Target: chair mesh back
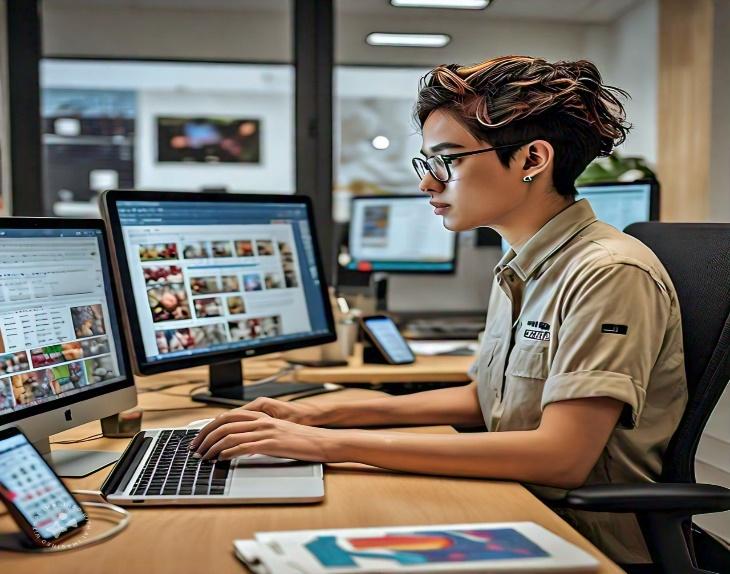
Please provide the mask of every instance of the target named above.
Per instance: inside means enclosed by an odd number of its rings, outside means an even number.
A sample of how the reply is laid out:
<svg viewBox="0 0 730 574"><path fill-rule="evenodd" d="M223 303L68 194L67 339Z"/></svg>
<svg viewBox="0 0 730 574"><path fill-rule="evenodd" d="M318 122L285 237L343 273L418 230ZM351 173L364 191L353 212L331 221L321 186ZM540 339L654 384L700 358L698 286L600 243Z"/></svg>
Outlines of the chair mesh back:
<svg viewBox="0 0 730 574"><path fill-rule="evenodd" d="M694 459L701 434L710 415L730 378L730 224L697 224L648 222L631 224L624 232L637 238L653 250L666 268L678 294L681 311L689 400L685 413L664 457L662 480L666 482L695 482Z"/></svg>

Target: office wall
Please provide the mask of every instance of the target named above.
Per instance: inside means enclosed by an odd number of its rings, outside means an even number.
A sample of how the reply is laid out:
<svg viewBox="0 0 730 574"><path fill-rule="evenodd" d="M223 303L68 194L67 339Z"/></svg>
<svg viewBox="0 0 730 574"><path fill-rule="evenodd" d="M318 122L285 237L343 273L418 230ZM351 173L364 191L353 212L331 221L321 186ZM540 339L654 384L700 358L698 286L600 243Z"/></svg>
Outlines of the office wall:
<svg viewBox="0 0 730 574"><path fill-rule="evenodd" d="M232 191L279 193L294 193L294 176L293 67L285 65L251 64L253 65L130 61L108 62L53 59L44 61L41 67L41 84L43 88L52 88L132 91L136 95L135 167L135 185L140 188L193 190L205 187L224 187ZM255 119L260 121L261 159L260 164L158 163L156 121L157 116L202 117L218 116L236 119Z"/></svg>
<svg viewBox="0 0 730 574"><path fill-rule="evenodd" d="M265 193L292 193L294 189L294 158L292 102L290 94L255 95L244 93L235 94L205 93L186 94L160 90L139 92L135 156L136 180L139 187L153 189L198 189L202 187L224 187L231 191L255 191ZM156 117L173 116L188 117L197 115L208 117L219 115L234 118L260 120L261 150L260 164L212 164L160 163L156 162L157 152Z"/></svg>
<svg viewBox="0 0 730 574"><path fill-rule="evenodd" d="M659 9L657 0L645 0L638 3L610 26L608 44L603 38L604 50L609 60L605 77L608 82L627 91L631 97L625 104L628 119L632 122L633 127L627 140L620 150L621 154L643 156L654 167L657 159L658 43L658 25Z"/></svg>
<svg viewBox="0 0 730 574"><path fill-rule="evenodd" d="M11 182L10 173L8 103L8 71L7 52L6 5L3 1L0 5L0 215L7 215L9 211L10 189Z"/></svg>
<svg viewBox="0 0 730 574"><path fill-rule="evenodd" d="M274 62L292 62L292 42L288 0L269 0L270 11L219 10L213 9L189 10L146 7L141 2L134 6L115 6L111 3L88 5L81 1L71 2L45 0L43 7L43 45L45 54L55 56L72 56L228 60Z"/></svg>
<svg viewBox="0 0 730 574"><path fill-rule="evenodd" d="M714 37L712 77L711 145L710 150L710 187L709 191L710 207L710 220L730 222L730 161L730 107L730 67L727 60L730 55L730 3L725 0L715 0Z"/></svg>

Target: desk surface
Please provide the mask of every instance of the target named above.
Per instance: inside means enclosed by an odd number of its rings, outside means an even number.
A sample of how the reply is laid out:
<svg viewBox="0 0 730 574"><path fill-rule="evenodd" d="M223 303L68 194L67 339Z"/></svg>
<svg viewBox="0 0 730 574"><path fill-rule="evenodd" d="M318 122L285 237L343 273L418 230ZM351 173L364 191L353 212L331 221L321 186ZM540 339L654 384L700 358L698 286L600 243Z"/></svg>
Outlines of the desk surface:
<svg viewBox="0 0 730 574"><path fill-rule="evenodd" d="M623 572L587 541L519 484L510 482L411 475L378 470L361 465L337 464L326 468L326 498L323 503L310 505L288 505L168 508L153 507L133 509L130 526L115 538L93 547L58 554L33 556L0 552L1 571L16 574L94 574L167 573L184 574L191 572L237 573L246 571L233 554L232 539L251 537L256 531L302 529L506 521L534 521L591 553L601 561L601 574ZM140 393L139 402L144 409L181 409L161 412L145 411L143 427L180 426L193 420L215 416L223 409L193 405L187 396L190 386L176 387L164 393ZM306 401L360 400L380 395L376 390L349 389L340 392L302 399ZM101 439L90 442L52 447L107 450L123 450L128 439ZM65 480L71 489L98 489L110 467L82 479ZM99 422L94 422L55 436L56 441L82 438L99 432ZM138 381L140 389L181 380L179 372ZM444 433L455 432L449 427L424 427L403 431ZM0 516L0 534L15 530L9 516ZM204 376L204 371L192 369L185 373L189 381ZM93 531L106 525L90 524Z"/></svg>
<svg viewBox="0 0 730 574"><path fill-rule="evenodd" d="M350 358L348 366L322 368L302 367L296 373L296 380L304 382L363 383L377 384L386 383L429 382L463 383L470 381L467 372L474 359L474 356L453 356L449 355L431 356L417 356L414 364L398 366L362 363L362 346L357 343L354 355ZM273 354L251 359L244 360L244 377L255 379L272 375L286 365L281 354Z"/></svg>

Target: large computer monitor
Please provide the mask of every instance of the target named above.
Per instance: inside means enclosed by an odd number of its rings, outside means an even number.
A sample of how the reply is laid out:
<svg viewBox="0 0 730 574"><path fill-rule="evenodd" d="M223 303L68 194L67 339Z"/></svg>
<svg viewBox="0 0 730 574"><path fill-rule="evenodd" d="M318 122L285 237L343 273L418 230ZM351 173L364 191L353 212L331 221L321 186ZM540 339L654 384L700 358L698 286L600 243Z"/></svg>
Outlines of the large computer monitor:
<svg viewBox="0 0 730 574"><path fill-rule="evenodd" d="M120 453L88 451L55 451L50 455L48 436L84 423L112 415L136 405L136 392L128 364L125 344L118 322L118 306L103 223L99 220L69 220L12 217L0 219L0 430L12 426L19 427L63 476L81 476L115 461Z"/></svg>
<svg viewBox="0 0 730 574"><path fill-rule="evenodd" d="M210 194L112 190L103 195L102 208L111 233L119 279L124 299L135 368L144 375L201 365L210 365L210 391L193 397L197 400L233 405L243 403L257 396L273 396L295 391L292 385L258 385L243 392L241 359L255 355L327 343L336 339L331 307L322 268L310 200L302 196ZM312 387L300 384L299 390Z"/></svg>
<svg viewBox="0 0 730 574"><path fill-rule="evenodd" d="M453 273L456 267L457 234L444 228L441 218L433 216L433 210L424 194L414 195L397 195L355 196L352 201L349 235L349 248L351 259L346 268L362 271L382 271L404 273Z"/></svg>

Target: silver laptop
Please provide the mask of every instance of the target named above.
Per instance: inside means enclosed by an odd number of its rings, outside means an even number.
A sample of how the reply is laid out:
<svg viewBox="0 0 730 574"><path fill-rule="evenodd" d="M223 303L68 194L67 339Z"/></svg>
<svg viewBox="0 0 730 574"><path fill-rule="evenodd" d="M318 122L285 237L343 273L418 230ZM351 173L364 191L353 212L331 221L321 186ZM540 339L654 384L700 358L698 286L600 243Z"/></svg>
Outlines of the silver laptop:
<svg viewBox="0 0 730 574"><path fill-rule="evenodd" d="M188 446L200 429L187 427L145 430L135 436L102 486L102 492L107 501L123 506L144 505L189 505L298 503L321 501L324 497L323 469L322 464L256 455L218 462L203 461L194 457Z"/></svg>

